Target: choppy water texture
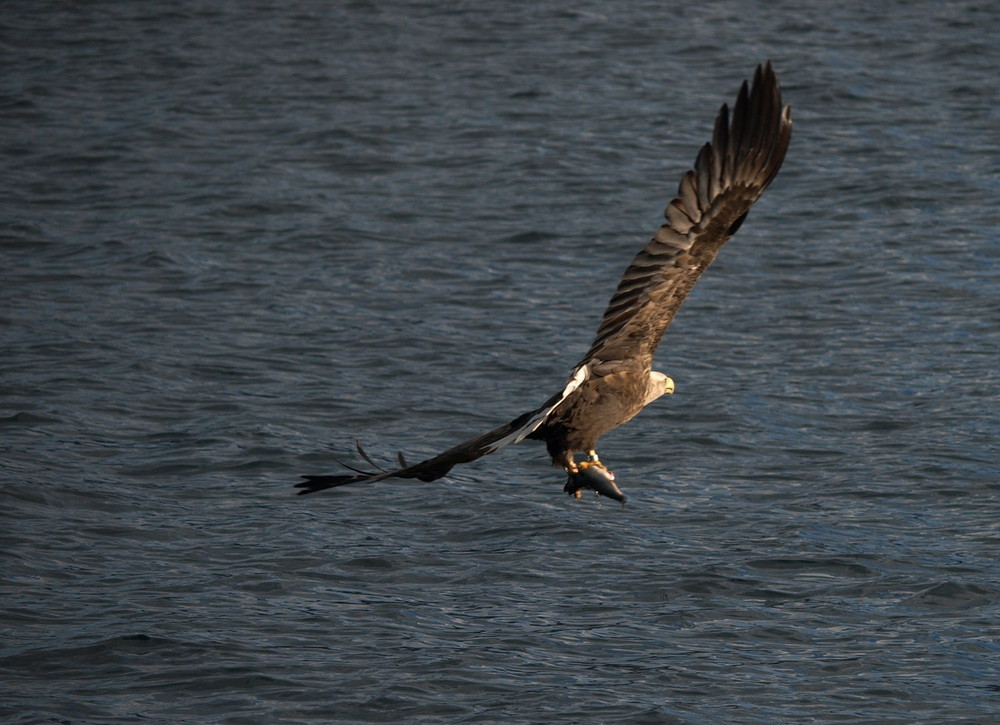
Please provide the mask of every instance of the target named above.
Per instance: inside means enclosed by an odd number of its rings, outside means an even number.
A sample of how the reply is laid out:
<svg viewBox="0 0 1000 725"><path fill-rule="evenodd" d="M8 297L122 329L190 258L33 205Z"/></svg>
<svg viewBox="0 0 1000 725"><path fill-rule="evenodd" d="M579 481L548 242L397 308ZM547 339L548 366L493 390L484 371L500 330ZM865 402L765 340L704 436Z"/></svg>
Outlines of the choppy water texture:
<svg viewBox="0 0 1000 725"><path fill-rule="evenodd" d="M1000 320L1000 97L1000 5L965 0L951 3L469 3L15 3L3 5L0 366L2 597L0 601L0 716L7 722L789 722L992 722L1000 708L1000 598L997 393ZM681 312L657 358L679 390L603 440L601 451L631 498L627 507L592 497L572 501L538 445L512 447L434 484L388 482L297 499L290 489L298 474L332 472L358 436L385 460L399 447L416 459L501 423L555 393L586 348L620 272L651 233L722 104L764 58L773 58L797 124L784 170Z"/></svg>

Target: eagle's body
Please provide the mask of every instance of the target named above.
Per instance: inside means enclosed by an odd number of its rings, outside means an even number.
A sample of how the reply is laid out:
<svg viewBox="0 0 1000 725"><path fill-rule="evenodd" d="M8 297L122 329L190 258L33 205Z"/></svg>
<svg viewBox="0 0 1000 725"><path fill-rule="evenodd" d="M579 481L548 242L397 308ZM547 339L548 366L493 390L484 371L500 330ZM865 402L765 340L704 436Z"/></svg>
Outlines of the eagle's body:
<svg viewBox="0 0 1000 725"><path fill-rule="evenodd" d="M596 457L597 438L634 417L644 406L673 389L671 378L652 370L653 355L665 331L694 284L745 219L750 208L778 172L788 146L791 130L790 109L782 105L780 88L769 63L757 69L751 91L744 82L731 115L724 104L717 117L712 140L701 148L693 168L682 177L676 198L666 207L666 222L631 262L611 299L591 348L572 372L563 390L539 407L494 430L467 441L420 463L409 466L400 454L398 469L327 476L307 476L299 486L304 494L356 482L371 482L393 477L430 481L442 477L455 465L465 463L527 438L543 440L554 464L563 467L570 476L565 491L576 494L585 487L624 502L612 476ZM588 460L578 462L573 454L584 452ZM361 457L373 464L359 446Z"/></svg>
<svg viewBox="0 0 1000 725"><path fill-rule="evenodd" d="M596 442L599 437L632 419L647 404L664 393L672 391L672 382L660 373L661 379L654 378L648 371L617 370L605 375L592 374L578 389L548 415L542 424L526 437L544 441L554 465L560 465L568 471L573 470L575 452L589 453L596 450ZM664 382L669 382L669 390L664 389Z"/></svg>

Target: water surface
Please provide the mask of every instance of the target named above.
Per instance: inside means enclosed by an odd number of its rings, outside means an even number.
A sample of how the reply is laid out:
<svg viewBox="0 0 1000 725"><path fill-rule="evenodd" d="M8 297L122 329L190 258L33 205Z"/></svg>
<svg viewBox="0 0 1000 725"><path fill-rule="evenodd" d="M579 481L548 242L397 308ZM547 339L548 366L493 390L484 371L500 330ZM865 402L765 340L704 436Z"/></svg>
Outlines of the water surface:
<svg viewBox="0 0 1000 725"><path fill-rule="evenodd" d="M1000 708L997 365L1000 327L998 83L1000 11L985 2L830 5L823 3L534 3L512 8L405 3L31 4L0 9L5 54L0 262L0 538L3 552L0 716L10 722L868 722L988 722ZM678 391L602 441L601 455L615 470L631 502L567 498L541 447L525 442L430 485L395 481L297 499L290 488L300 473L333 471L358 438L387 462L399 447L415 459L500 424L549 397L584 352L623 267L659 224L663 207L709 133L716 110L764 58L773 59L797 123L784 169L682 310L659 351L657 367L674 377Z"/></svg>

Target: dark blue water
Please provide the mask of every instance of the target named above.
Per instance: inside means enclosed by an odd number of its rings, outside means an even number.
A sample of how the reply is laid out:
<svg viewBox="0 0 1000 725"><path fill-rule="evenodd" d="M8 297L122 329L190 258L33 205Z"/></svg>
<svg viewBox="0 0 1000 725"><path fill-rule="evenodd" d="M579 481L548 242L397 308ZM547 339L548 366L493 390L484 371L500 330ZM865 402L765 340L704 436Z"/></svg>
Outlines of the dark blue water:
<svg viewBox="0 0 1000 725"><path fill-rule="evenodd" d="M19 3L0 7L2 152L0 172L0 574L0 717L5 722L626 722L673 723L994 722L1000 707L1000 423L997 412L1000 344L1000 8L972 0L949 3L536 3L515 5L412 3ZM647 239L723 103L764 58L773 58L797 124L784 169L685 306L661 346L657 367L675 378L677 391L601 442L631 502L567 498L541 447L526 442L430 484L391 482L297 498L290 487L300 473L333 472L358 437L385 462L400 447L416 460L504 422L555 393L583 353L624 265Z"/></svg>

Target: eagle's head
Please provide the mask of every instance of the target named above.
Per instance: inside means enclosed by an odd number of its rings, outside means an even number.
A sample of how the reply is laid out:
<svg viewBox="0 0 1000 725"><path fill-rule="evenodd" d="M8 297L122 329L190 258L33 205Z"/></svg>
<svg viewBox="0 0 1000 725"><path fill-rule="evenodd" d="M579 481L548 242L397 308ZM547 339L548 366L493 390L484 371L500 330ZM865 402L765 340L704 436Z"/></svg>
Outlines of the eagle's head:
<svg viewBox="0 0 1000 725"><path fill-rule="evenodd" d="M672 394L675 388L674 381L663 373L652 371L649 375L646 396L643 405L647 405L658 398L665 394Z"/></svg>

